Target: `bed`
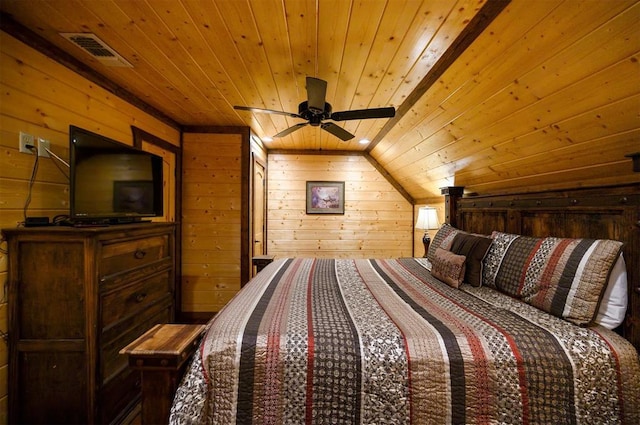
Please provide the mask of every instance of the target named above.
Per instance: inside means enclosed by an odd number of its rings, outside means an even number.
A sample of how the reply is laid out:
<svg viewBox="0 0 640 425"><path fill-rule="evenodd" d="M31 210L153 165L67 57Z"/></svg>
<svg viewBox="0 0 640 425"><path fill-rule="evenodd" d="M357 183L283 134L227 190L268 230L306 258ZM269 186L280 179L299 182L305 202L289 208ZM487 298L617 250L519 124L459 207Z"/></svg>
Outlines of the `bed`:
<svg viewBox="0 0 640 425"><path fill-rule="evenodd" d="M636 292L630 292L625 325L619 312L606 320L601 319L603 299L610 285L620 281L612 271L629 272L623 286L636 284L637 227L606 226L622 238L602 239L586 238L585 227L574 224L585 216L590 226L619 215L623 221L638 220L637 186L607 191L607 196L629 195L620 207L602 207L603 197L592 192L514 197L457 199L457 190L445 190L448 222L433 239L428 258L360 259L281 258L270 264L246 285L228 305L209 322L207 331L175 396L170 423L240 423L394 424L551 423L640 423L640 366L637 350L627 336L635 321ZM557 237L543 236L545 223L557 229L564 219L573 223L561 229L580 228ZM561 198L570 204L556 205Z"/></svg>

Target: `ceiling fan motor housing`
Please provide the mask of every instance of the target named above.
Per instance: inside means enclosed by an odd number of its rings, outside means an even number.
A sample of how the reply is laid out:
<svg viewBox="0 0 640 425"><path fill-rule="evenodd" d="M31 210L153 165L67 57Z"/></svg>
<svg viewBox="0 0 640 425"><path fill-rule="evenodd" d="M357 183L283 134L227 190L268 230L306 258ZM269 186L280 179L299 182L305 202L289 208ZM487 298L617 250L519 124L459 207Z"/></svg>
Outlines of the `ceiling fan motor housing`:
<svg viewBox="0 0 640 425"><path fill-rule="evenodd" d="M319 127L344 141L352 140L355 136L340 126L332 122L322 122L325 120L339 121L368 119L373 118L390 118L395 116L395 108L391 107L341 111L332 114L332 106L325 101L326 95L326 81L316 78L307 76L306 80L307 100L299 104L298 110L298 114L283 111L242 106L234 106L235 109L244 110L254 112L261 112L273 114L284 115L293 118L301 118L308 122L293 125L273 136L274 137L283 137L295 131L308 125Z"/></svg>
<svg viewBox="0 0 640 425"><path fill-rule="evenodd" d="M308 101L305 101L299 104L298 113L299 116L309 121L310 126L319 126L324 119L329 119L331 115L332 109L331 105L327 102L325 102L324 107L324 111L321 111L316 108L308 108Z"/></svg>

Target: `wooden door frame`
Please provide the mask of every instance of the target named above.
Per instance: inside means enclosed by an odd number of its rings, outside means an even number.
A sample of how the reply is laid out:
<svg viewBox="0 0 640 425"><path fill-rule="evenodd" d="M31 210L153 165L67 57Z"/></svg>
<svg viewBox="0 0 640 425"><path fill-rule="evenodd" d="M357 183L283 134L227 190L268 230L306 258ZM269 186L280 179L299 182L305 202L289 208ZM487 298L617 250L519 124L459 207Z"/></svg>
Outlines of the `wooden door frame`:
<svg viewBox="0 0 640 425"><path fill-rule="evenodd" d="M163 139L137 127L131 126L134 146L141 149L143 141L149 143L172 153L175 157L174 181L175 183L174 191L175 195L175 219L174 256L175 266L174 298L175 302L174 313L174 318L180 318L182 315L182 274L181 269L182 261L181 257L182 249L182 227L181 223L182 211L182 147L174 145Z"/></svg>
<svg viewBox="0 0 640 425"><path fill-rule="evenodd" d="M264 169L263 198L263 209L262 213L263 217L263 252L258 254L253 251L255 237L254 232L254 218L250 217L251 229L251 238L252 242L251 247L251 256L267 254L267 246L266 242L267 232L267 186L268 182L267 175L268 170L266 162L261 159L255 152L252 152L251 171L251 213L253 213L253 208L255 204L255 165L258 164Z"/></svg>
<svg viewBox="0 0 640 425"><path fill-rule="evenodd" d="M188 133L236 134L241 136L241 241L240 276L241 286L249 281L251 268L250 254L251 250L250 245L251 228L250 224L251 214L250 210L252 201L251 196L251 131L249 127L239 126L182 126L182 134Z"/></svg>

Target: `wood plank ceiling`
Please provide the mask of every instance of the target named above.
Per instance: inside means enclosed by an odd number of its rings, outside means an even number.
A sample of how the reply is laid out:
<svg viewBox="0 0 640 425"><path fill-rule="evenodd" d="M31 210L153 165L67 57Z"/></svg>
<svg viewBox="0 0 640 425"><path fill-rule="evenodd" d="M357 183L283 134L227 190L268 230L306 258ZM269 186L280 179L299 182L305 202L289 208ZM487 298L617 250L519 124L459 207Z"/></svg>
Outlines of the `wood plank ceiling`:
<svg viewBox="0 0 640 425"><path fill-rule="evenodd" d="M305 79L309 75L328 81L327 98L335 111L390 106L397 108L396 118L339 122L357 137L346 143L317 127L307 127L264 144L270 150L365 150L417 201L439 197L439 186L464 185L469 191L484 194L635 182L639 180L625 155L640 151L640 72L638 68L640 47L640 2L631 0L596 1L586 0L439 0L433 1L397 0L1 0L4 30L10 21L28 29L180 125L250 126L262 140L302 121L296 118L234 110L234 104L294 112L306 98ZM132 64L133 68L105 66L59 35L70 32L94 33ZM358 144L363 137L371 143Z"/></svg>

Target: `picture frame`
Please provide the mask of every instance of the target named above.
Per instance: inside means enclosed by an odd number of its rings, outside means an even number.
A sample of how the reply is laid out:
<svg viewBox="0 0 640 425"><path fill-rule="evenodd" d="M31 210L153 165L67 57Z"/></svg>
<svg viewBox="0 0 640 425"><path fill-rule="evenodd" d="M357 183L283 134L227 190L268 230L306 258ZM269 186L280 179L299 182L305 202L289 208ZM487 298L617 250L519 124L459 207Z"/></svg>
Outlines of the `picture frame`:
<svg viewBox="0 0 640 425"><path fill-rule="evenodd" d="M306 181L306 214L344 214L344 193L345 185L344 181Z"/></svg>

